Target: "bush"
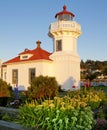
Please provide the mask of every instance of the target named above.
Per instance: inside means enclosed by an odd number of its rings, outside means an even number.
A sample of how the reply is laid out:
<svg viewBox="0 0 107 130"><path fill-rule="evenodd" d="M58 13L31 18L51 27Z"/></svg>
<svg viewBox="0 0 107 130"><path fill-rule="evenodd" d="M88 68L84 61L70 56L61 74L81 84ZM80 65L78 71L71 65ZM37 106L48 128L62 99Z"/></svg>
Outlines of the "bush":
<svg viewBox="0 0 107 130"><path fill-rule="evenodd" d="M41 130L91 130L94 122L93 115L92 111L91 111L90 107L84 107L78 106L72 107L72 103L68 102L70 101L68 97L61 98L57 97L55 97L54 100L46 100L40 104L37 103L39 102L26 103L26 105L20 108L19 124L20 123L24 125L24 126L38 128Z"/></svg>
<svg viewBox="0 0 107 130"><path fill-rule="evenodd" d="M106 120L103 119L106 118L106 109L104 109L105 114L103 111L99 111L99 113L96 113L99 108L103 108L106 101L107 101L107 97L106 97L104 92L102 91L97 91L93 89L81 89L83 90L69 91L68 90L68 95L61 98L62 97L54 97L53 100L35 100L34 102L34 100L30 103L27 102L24 106L20 107L19 123L20 123L28 127L33 127L42 130L99 130L96 128L101 128L99 124L97 124L103 122L101 125L103 129L100 130L106 130L106 125L107 127ZM95 118L94 117L94 113L91 111L95 111L97 117ZM102 118L101 121L101 122L96 118ZM93 123L95 123L94 119L96 119L97 119L96 124Z"/></svg>
<svg viewBox="0 0 107 130"><path fill-rule="evenodd" d="M8 82L6 82L1 79L0 80L0 106L4 106L5 107L7 105L9 98L11 95L12 88L11 88L9 84L6 83Z"/></svg>
<svg viewBox="0 0 107 130"><path fill-rule="evenodd" d="M93 110L100 107L100 106L104 104L105 101L107 101L107 98L104 92L100 90L98 91L99 90L95 90L91 87L87 89L85 88L83 88L79 90L73 91L69 91L68 93L69 97L74 98L80 101L84 102L89 106L90 106L92 110L93 108Z"/></svg>
<svg viewBox="0 0 107 130"><path fill-rule="evenodd" d="M6 82L1 79L0 80L0 97L10 97L10 94L11 88L9 84L6 83L8 82Z"/></svg>
<svg viewBox="0 0 107 130"><path fill-rule="evenodd" d="M107 130L107 120L102 119L98 119L97 118L96 123L92 130Z"/></svg>
<svg viewBox="0 0 107 130"><path fill-rule="evenodd" d="M56 77L41 76L37 77L36 77L32 80L31 85L28 89L28 97L32 99L39 99L48 98L52 98L58 94L58 84L55 78Z"/></svg>

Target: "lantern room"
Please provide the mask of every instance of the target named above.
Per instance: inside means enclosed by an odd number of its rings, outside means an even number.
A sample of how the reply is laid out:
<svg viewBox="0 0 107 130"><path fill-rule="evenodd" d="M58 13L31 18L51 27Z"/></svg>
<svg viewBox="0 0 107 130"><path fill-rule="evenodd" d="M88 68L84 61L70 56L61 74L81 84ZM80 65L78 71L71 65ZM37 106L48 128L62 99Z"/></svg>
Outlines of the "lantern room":
<svg viewBox="0 0 107 130"><path fill-rule="evenodd" d="M67 11L67 9L65 8L67 8L65 4L63 7L63 11L60 12L55 15L55 18L59 21L63 20L64 21L69 21L73 20L73 18L75 15L71 12Z"/></svg>

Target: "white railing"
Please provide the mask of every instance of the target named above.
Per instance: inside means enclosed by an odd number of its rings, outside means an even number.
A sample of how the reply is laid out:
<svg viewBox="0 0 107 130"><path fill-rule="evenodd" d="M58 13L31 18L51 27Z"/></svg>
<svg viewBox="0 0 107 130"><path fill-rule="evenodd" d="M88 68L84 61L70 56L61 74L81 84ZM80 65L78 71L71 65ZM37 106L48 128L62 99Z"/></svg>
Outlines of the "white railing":
<svg viewBox="0 0 107 130"><path fill-rule="evenodd" d="M58 22L51 23L50 28L51 31L63 29L72 30L70 29L74 30L81 31L81 26L77 23L74 21L56 21Z"/></svg>

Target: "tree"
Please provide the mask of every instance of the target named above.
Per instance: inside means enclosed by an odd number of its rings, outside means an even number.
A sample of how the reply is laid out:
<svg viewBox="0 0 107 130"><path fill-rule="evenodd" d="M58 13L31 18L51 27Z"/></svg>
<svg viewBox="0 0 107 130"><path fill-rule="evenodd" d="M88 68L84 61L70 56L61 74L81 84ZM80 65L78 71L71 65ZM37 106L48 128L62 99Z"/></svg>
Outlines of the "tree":
<svg viewBox="0 0 107 130"><path fill-rule="evenodd" d="M107 67L105 67L102 71L103 74L106 75L107 75Z"/></svg>
<svg viewBox="0 0 107 130"><path fill-rule="evenodd" d="M91 60L88 59L88 60L84 62L85 61L81 60L81 70L85 70L83 71L81 71L81 79L88 79L92 81L94 79L102 74L105 75L107 75L107 61L97 61L99 60L95 61Z"/></svg>
<svg viewBox="0 0 107 130"><path fill-rule="evenodd" d="M52 98L57 95L58 91L58 84L55 78L56 77L41 76L43 75L36 77L32 80L30 87L28 87L28 96L29 98L38 99L44 98L49 97L47 98Z"/></svg>
<svg viewBox="0 0 107 130"><path fill-rule="evenodd" d="M96 73L88 73L86 77L86 79L87 79L91 82L94 78L95 80L97 76Z"/></svg>
<svg viewBox="0 0 107 130"><path fill-rule="evenodd" d="M7 82L6 82L1 79L0 80L0 97L10 97L10 86L11 85L7 84Z"/></svg>
<svg viewBox="0 0 107 130"><path fill-rule="evenodd" d="M0 106L1 106L5 107L7 104L8 100L11 95L11 88L9 84L6 83L8 82L6 82L1 79L0 80Z"/></svg>

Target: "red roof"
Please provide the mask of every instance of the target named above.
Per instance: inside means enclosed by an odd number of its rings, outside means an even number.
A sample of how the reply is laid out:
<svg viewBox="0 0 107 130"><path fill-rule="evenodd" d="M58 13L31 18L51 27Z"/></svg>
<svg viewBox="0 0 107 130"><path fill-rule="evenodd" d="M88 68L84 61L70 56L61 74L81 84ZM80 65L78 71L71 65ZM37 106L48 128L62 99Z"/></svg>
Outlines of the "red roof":
<svg viewBox="0 0 107 130"><path fill-rule="evenodd" d="M22 52L16 57L5 62L2 64L13 63L18 62L31 61L44 59L45 60L52 60L48 57L53 53L47 52L47 51L42 49L40 46L40 43L39 45L37 41L38 46L37 47L36 49L32 50L26 49ZM32 56L30 58L26 59L21 59L20 56L22 55L26 55L24 54L29 54L27 55L31 54Z"/></svg>
<svg viewBox="0 0 107 130"><path fill-rule="evenodd" d="M73 13L66 10L66 6L64 4L63 9L64 10L60 12L55 15L55 18L60 15L64 14L68 14L72 16L70 17L74 17L75 15Z"/></svg>

